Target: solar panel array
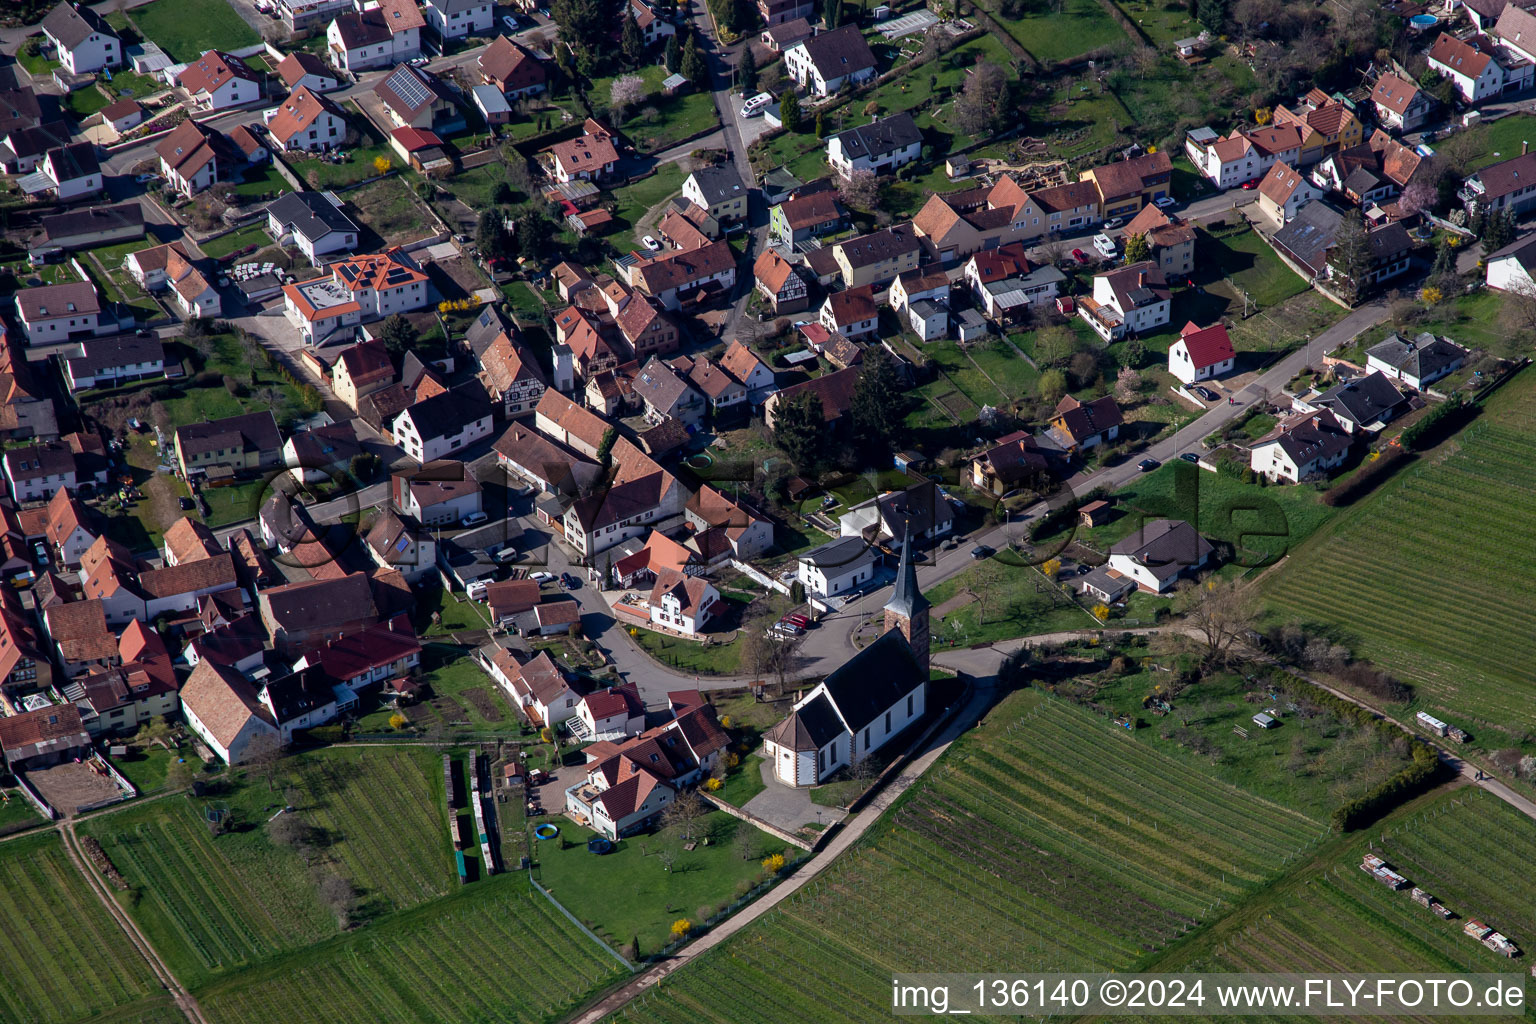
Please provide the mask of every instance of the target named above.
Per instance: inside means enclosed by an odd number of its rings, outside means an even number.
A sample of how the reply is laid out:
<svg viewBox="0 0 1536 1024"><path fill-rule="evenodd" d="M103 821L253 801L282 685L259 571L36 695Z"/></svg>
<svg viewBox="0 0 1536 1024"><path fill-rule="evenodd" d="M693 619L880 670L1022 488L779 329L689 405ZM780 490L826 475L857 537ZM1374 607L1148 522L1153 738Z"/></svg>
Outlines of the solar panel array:
<svg viewBox="0 0 1536 1024"><path fill-rule="evenodd" d="M402 65L388 78L388 85L407 106L414 110L426 105L431 97L431 91L415 69Z"/></svg>

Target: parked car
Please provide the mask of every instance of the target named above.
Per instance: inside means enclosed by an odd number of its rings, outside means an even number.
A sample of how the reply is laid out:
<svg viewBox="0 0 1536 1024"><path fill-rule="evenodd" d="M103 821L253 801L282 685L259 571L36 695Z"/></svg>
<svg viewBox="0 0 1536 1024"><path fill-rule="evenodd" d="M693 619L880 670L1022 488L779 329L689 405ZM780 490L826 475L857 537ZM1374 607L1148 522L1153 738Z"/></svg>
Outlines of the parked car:
<svg viewBox="0 0 1536 1024"><path fill-rule="evenodd" d="M467 585L465 591L466 595L470 600L477 601L482 601L485 597L488 585L487 581L483 580L474 580Z"/></svg>
<svg viewBox="0 0 1536 1024"><path fill-rule="evenodd" d="M488 514L482 511L475 511L461 518L459 526L467 528L487 522L489 518Z"/></svg>
<svg viewBox="0 0 1536 1024"><path fill-rule="evenodd" d="M1242 190L1253 190L1257 188L1259 183L1259 179L1254 179L1243 182L1241 186Z"/></svg>
<svg viewBox="0 0 1536 1024"><path fill-rule="evenodd" d="M1153 471L1158 468L1161 464L1158 460L1148 457L1138 462L1138 467L1139 471L1144 473Z"/></svg>
<svg viewBox="0 0 1536 1024"><path fill-rule="evenodd" d="M745 101L741 109L741 117L745 119L754 117L762 113L772 101L773 97L769 93L763 92L755 95Z"/></svg>
<svg viewBox="0 0 1536 1024"><path fill-rule="evenodd" d="M1076 572L1078 576L1086 575L1092 572L1093 568L1092 566L1084 564L1079 564L1076 569Z"/></svg>
<svg viewBox="0 0 1536 1024"><path fill-rule="evenodd" d="M1179 457L1181 460L1191 464L1199 464L1199 458L1198 454L1190 452L1180 453Z"/></svg>
<svg viewBox="0 0 1536 1024"><path fill-rule="evenodd" d="M144 173L137 175L134 179L136 183L145 184L155 181L159 175L152 173Z"/></svg>
<svg viewBox="0 0 1536 1024"><path fill-rule="evenodd" d="M181 497L179 500L179 506L182 511L191 511L196 508L196 504L190 497Z"/></svg>
<svg viewBox="0 0 1536 1024"><path fill-rule="evenodd" d="M1080 248L1074 248L1071 252L1071 257L1079 264L1086 264L1090 261L1090 257Z"/></svg>
<svg viewBox="0 0 1536 1024"><path fill-rule="evenodd" d="M1117 217L1105 221L1102 226L1106 231L1118 229L1125 223L1125 218Z"/></svg>
<svg viewBox="0 0 1536 1024"><path fill-rule="evenodd" d="M580 579L572 573L564 573L561 577L561 583L564 588L568 590L572 590L579 589L581 585Z"/></svg>
<svg viewBox="0 0 1536 1024"><path fill-rule="evenodd" d="M34 544L34 548L35 560L39 566L46 567L50 565L50 560L47 547L45 543L39 541Z"/></svg>
<svg viewBox="0 0 1536 1024"><path fill-rule="evenodd" d="M661 247L660 243L653 237L649 235L642 236L642 243L647 250L653 252L660 251Z"/></svg>
<svg viewBox="0 0 1536 1024"><path fill-rule="evenodd" d="M500 564L505 564L516 560L518 553L515 546L509 545L495 552L493 556L493 560Z"/></svg>
<svg viewBox="0 0 1536 1024"><path fill-rule="evenodd" d="M1203 386L1195 386L1192 389L1197 396L1206 401L1214 401L1218 400L1218 394Z"/></svg>
<svg viewBox="0 0 1536 1024"><path fill-rule="evenodd" d="M508 32L516 32L518 29L518 23L516 19L513 15L508 14L503 16L501 19L502 24Z"/></svg>
<svg viewBox="0 0 1536 1024"><path fill-rule="evenodd" d="M780 621L794 625L802 629L809 629L812 624L812 620L804 614L798 613L784 615Z"/></svg>
<svg viewBox="0 0 1536 1024"><path fill-rule="evenodd" d="M994 549L986 545L978 545L971 550L971 558L978 560L988 558L994 553Z"/></svg>
<svg viewBox="0 0 1536 1024"><path fill-rule="evenodd" d="M1158 209L1165 210L1172 208L1176 204L1176 200L1170 196L1164 196L1153 200L1154 204Z"/></svg>
<svg viewBox="0 0 1536 1024"><path fill-rule="evenodd" d="M429 63L430 59L424 55L411 58L407 61L408 66L419 68L424 67Z"/></svg>

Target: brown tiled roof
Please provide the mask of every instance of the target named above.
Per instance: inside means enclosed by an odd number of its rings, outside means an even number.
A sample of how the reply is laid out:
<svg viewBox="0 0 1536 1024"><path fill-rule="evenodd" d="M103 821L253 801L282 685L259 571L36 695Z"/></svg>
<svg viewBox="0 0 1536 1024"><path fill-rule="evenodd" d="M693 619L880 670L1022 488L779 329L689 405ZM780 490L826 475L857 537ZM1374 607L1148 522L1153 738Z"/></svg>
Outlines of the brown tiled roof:
<svg viewBox="0 0 1536 1024"><path fill-rule="evenodd" d="M272 727L271 714L260 704L254 687L237 671L214 663L211 659L201 659L180 691L180 697L183 704L204 726L218 743L227 749L251 719L255 718Z"/></svg>
<svg viewBox="0 0 1536 1024"><path fill-rule="evenodd" d="M97 660L108 661L118 656L118 641L107 626L104 607L100 600L87 600L58 605L45 611L44 617L50 639L58 645L61 656L67 661L78 662Z"/></svg>
<svg viewBox="0 0 1536 1024"><path fill-rule="evenodd" d="M1371 100L1378 105L1383 107L1401 116L1407 109L1419 92L1418 88L1413 84L1392 73L1384 73L1379 77L1371 95Z"/></svg>
<svg viewBox="0 0 1536 1024"><path fill-rule="evenodd" d="M227 552L221 552L212 556L163 568L147 570L139 574L138 586L149 598L165 598L217 587L234 587L238 584L231 555Z"/></svg>
<svg viewBox="0 0 1536 1024"><path fill-rule="evenodd" d="M255 83L260 83L260 76L247 65L243 59L218 50L209 50L196 61L188 65L179 75L177 83L194 95L205 91L211 93L232 79L238 78Z"/></svg>
<svg viewBox="0 0 1536 1024"><path fill-rule="evenodd" d="M494 340L481 356L482 371L481 381L492 395L499 395L521 381L535 380L541 383L547 383L538 363L504 330Z"/></svg>
<svg viewBox="0 0 1536 1024"><path fill-rule="evenodd" d="M26 757L45 752L48 746L86 746L89 741L77 706L71 702L0 718L0 747L9 755ZM26 748L45 748L31 750Z"/></svg>
<svg viewBox="0 0 1536 1024"><path fill-rule="evenodd" d="M220 553L220 548L212 532L202 521L183 516L179 519L165 532L163 544L178 564L206 558Z"/></svg>
<svg viewBox="0 0 1536 1024"><path fill-rule="evenodd" d="M736 261L735 252L727 241L722 239L692 250L676 251L642 263L633 272L648 295L656 295L691 284L721 273L735 266Z"/></svg>
<svg viewBox="0 0 1536 1024"><path fill-rule="evenodd" d="M1287 203L1298 188L1305 184L1305 180L1300 173L1294 170L1283 161L1277 161L1270 169L1260 183L1259 189L1260 195L1281 206Z"/></svg>
<svg viewBox="0 0 1536 1024"><path fill-rule="evenodd" d="M1492 59L1491 55L1483 52L1448 33L1442 33L1436 40L1427 56L1429 60L1436 61L1456 72L1475 79L1483 73Z"/></svg>
<svg viewBox="0 0 1536 1024"><path fill-rule="evenodd" d="M1092 207L1100 203L1096 187L1090 182L1081 181L1039 190L1029 195L1044 212L1064 212L1080 207Z"/></svg>
<svg viewBox="0 0 1536 1024"><path fill-rule="evenodd" d="M794 385L777 392L776 406L780 409L803 393L815 394L822 404L824 418L829 424L849 411L860 372L857 367L849 367Z"/></svg>
<svg viewBox="0 0 1536 1024"><path fill-rule="evenodd" d="M285 143L295 135L312 127L322 114L328 113L345 122L345 116L334 103L305 86L301 86L291 94L276 108L277 113L267 124L268 131L277 139Z"/></svg>
<svg viewBox="0 0 1536 1024"><path fill-rule="evenodd" d="M803 195L796 195L780 204L781 216L793 231L840 219L845 216L845 211L835 192L824 191Z"/></svg>
<svg viewBox="0 0 1536 1024"><path fill-rule="evenodd" d="M275 70L284 83L291 89L306 75L314 75L318 77L327 77L334 80L338 78L337 74L330 69L320 57L304 51L296 51L291 53L280 62Z"/></svg>
<svg viewBox="0 0 1536 1024"><path fill-rule="evenodd" d="M771 248L765 248L754 263L753 271L755 279L772 294L776 295L781 291L791 275L795 273L793 265L781 257Z"/></svg>
<svg viewBox="0 0 1536 1024"><path fill-rule="evenodd" d="M747 346L738 339L733 341L720 360L722 368L744 384L757 366L766 366L758 356Z"/></svg>
<svg viewBox="0 0 1536 1024"><path fill-rule="evenodd" d="M876 318L879 312L873 297L873 289L868 286L831 293L825 301L835 324L839 326Z"/></svg>
<svg viewBox="0 0 1536 1024"><path fill-rule="evenodd" d="M94 314L100 311L100 304L94 285L88 281L77 281L60 284L26 288L17 292L15 299L19 313L28 322L65 316Z"/></svg>
<svg viewBox="0 0 1536 1024"><path fill-rule="evenodd" d="M60 545L78 528L83 528L92 533L90 515L86 507L71 495L66 488L61 487L54 494L47 507L45 534L50 542L56 546Z"/></svg>
<svg viewBox="0 0 1536 1024"><path fill-rule="evenodd" d="M498 36L482 53L478 59L478 65L483 74L500 83L506 91L515 91L542 83L548 78L545 70L536 58L505 36Z"/></svg>

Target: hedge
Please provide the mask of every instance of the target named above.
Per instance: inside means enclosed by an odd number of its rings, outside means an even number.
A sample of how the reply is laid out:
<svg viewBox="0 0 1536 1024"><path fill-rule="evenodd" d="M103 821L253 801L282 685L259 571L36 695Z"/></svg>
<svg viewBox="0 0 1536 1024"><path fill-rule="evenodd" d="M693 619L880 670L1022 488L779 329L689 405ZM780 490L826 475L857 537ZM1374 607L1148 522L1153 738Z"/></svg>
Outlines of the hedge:
<svg viewBox="0 0 1536 1024"><path fill-rule="evenodd" d="M1383 450L1374 461L1364 466L1353 475L1323 493L1322 500L1325 505L1332 506L1348 505L1369 493L1414 457L1406 448L1393 446Z"/></svg>
<svg viewBox="0 0 1536 1024"><path fill-rule="evenodd" d="M1405 429L1400 436L1402 447L1420 450L1430 447L1475 415L1478 407L1466 403L1459 393L1431 409L1417 421Z"/></svg>

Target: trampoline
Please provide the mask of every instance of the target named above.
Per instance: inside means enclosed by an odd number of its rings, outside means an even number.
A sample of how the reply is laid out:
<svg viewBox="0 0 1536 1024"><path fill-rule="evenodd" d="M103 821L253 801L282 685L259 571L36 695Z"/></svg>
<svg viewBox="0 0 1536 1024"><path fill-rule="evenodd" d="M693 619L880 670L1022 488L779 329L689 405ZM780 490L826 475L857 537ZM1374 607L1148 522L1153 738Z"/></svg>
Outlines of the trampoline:
<svg viewBox="0 0 1536 1024"><path fill-rule="evenodd" d="M613 843L608 839L600 836L596 836L588 840L587 845L588 852L599 855L607 854L613 849Z"/></svg>

